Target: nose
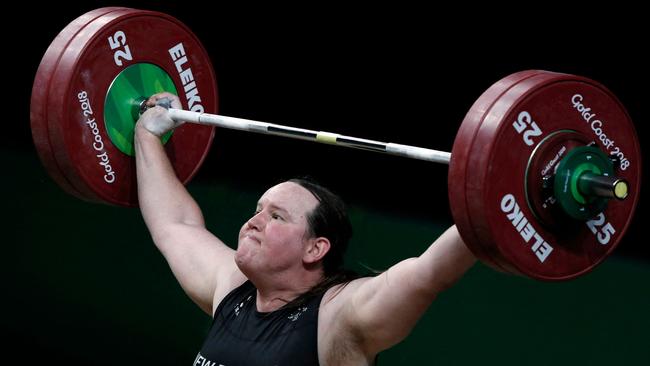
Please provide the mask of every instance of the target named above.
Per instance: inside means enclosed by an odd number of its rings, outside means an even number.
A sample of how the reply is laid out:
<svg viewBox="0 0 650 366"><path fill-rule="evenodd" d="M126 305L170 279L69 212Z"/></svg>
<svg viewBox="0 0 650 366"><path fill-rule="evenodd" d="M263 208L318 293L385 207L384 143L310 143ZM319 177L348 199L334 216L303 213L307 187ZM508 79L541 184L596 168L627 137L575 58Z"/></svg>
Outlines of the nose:
<svg viewBox="0 0 650 366"><path fill-rule="evenodd" d="M263 226L264 228L265 221L263 217L263 212L261 211L252 216L247 222L246 225L250 228L258 231L262 231Z"/></svg>

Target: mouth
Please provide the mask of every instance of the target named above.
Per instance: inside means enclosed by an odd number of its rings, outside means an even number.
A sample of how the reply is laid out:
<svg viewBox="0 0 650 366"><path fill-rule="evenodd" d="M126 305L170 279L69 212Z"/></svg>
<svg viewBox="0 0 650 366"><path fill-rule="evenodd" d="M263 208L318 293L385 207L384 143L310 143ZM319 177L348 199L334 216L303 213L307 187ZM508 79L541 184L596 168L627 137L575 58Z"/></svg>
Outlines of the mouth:
<svg viewBox="0 0 650 366"><path fill-rule="evenodd" d="M244 234L243 237L244 239L248 239L257 243L257 244L261 244L261 242L258 238L251 234Z"/></svg>

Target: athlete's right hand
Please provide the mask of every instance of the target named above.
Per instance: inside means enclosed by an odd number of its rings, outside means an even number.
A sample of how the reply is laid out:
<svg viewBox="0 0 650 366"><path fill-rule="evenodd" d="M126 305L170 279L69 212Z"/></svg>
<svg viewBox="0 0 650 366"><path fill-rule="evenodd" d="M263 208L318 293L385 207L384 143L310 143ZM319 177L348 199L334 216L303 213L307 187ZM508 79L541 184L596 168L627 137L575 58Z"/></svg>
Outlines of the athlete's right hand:
<svg viewBox="0 0 650 366"><path fill-rule="evenodd" d="M170 106L171 108L178 109L183 109L179 98L175 95L167 92L163 92L151 96L145 103L147 109L140 117L136 124L137 129L139 125L156 136L160 137L169 131L179 126L185 122L182 121L175 121L170 118L166 107Z"/></svg>

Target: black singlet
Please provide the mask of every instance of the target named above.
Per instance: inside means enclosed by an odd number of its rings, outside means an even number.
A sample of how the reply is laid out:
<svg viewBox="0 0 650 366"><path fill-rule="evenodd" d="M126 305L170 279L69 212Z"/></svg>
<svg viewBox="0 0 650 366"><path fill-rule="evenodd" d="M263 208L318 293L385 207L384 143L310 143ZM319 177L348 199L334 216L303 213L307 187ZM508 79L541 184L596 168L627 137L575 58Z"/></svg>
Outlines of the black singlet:
<svg viewBox="0 0 650 366"><path fill-rule="evenodd" d="M323 294L313 297L297 308L283 308L267 313L259 313L256 308L256 288L249 280L231 292L223 299L216 310L210 331L193 364L197 366L251 366L318 365L317 337L318 311Z"/></svg>

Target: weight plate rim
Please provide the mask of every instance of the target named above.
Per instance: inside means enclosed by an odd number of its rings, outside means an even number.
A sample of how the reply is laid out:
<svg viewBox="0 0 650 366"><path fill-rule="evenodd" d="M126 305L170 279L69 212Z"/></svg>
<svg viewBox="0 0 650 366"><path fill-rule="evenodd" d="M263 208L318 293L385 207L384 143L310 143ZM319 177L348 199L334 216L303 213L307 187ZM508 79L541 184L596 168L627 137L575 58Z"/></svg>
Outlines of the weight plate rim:
<svg viewBox="0 0 650 366"><path fill-rule="evenodd" d="M486 89L467 112L454 141L448 175L448 194L452 215L461 235L471 251L485 263L502 272L510 271L492 259L492 256L481 243L473 227L467 202L466 188L468 183L467 176L467 160L474 140L481 125L498 98L520 82L544 71L541 70L524 70L505 76Z"/></svg>
<svg viewBox="0 0 650 366"><path fill-rule="evenodd" d="M467 189L468 207L473 207L468 212L481 245L487 248L493 260L508 269L509 273L538 279L542 279L536 274L521 268L516 261L512 261L503 256L500 243L495 241L486 218L487 206L483 200L478 198L485 194L485 187L488 170L484 163L494 158L493 154L498 128L494 127L489 129L486 124L482 123L472 143L471 149L474 159L467 162L468 182L475 182L471 189ZM549 81L564 77L565 74L543 71L535 75L519 82L502 95L499 99L494 101L494 107L490 112L499 114L490 116L492 125L497 121L502 121L519 102L527 96L535 92L539 85L548 85ZM487 133L492 138L478 138ZM478 143L479 140L486 143L482 145ZM526 184L522 179L521 185ZM481 150L483 154L476 153ZM487 155L490 159L484 159Z"/></svg>
<svg viewBox="0 0 650 366"><path fill-rule="evenodd" d="M128 14L140 11L136 9L123 7L102 15L86 26L83 32L71 40L66 48L61 54L57 67L52 73L52 85L56 85L58 93L51 90L48 94L47 105L49 106L48 131L51 144L60 148L54 150L54 157L65 176L82 195L83 200L94 203L106 203L85 181L72 160L61 129L65 123L64 115L61 110L65 104L64 97L68 95L72 95L69 91L73 78L65 78L65 73L72 74L69 70L76 70L76 63L86 49L89 42L108 23L124 14Z"/></svg>
<svg viewBox="0 0 650 366"><path fill-rule="evenodd" d="M56 160L49 136L48 115L48 106L47 102L54 72L58 66L61 57L73 39L89 25L97 19L111 12L122 9L122 7L104 7L89 11L79 16L68 24L64 29L60 31L48 47L42 57L33 82L30 103L30 125L33 141L40 159L50 177L66 192L81 199L87 198L69 181Z"/></svg>

